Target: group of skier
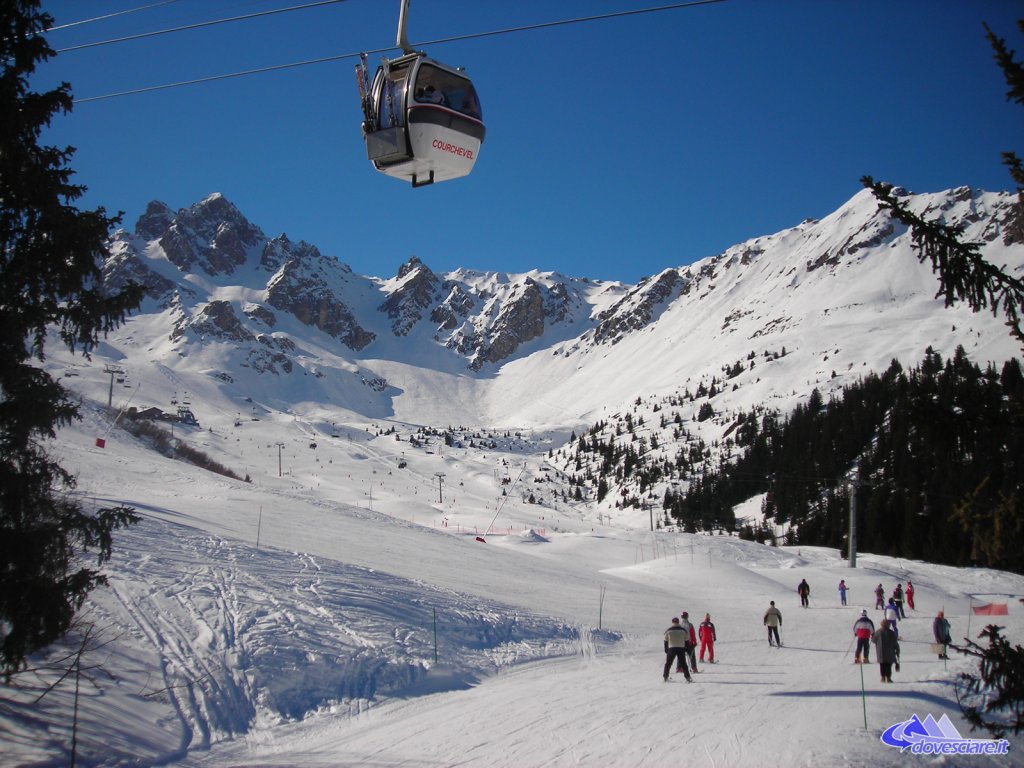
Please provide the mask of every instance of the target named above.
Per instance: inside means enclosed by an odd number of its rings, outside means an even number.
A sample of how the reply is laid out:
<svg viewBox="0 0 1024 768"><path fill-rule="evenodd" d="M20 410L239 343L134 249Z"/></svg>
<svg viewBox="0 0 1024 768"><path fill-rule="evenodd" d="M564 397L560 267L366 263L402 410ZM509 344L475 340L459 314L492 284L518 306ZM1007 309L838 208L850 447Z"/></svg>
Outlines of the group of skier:
<svg viewBox="0 0 1024 768"><path fill-rule="evenodd" d="M854 664L870 663L870 643L874 643L882 681L892 683L892 669L899 671L900 648L899 643L899 622L907 617L903 605L906 597L906 603L912 610L916 610L914 602L914 586L909 580L905 591L899 583L886 603L884 587L880 584L874 590L876 598L875 608L884 610L880 628L876 629L865 608L854 623L853 630L857 645L855 653ZM933 622L933 634L939 659L947 659L946 648L951 642L950 624L940 610ZM841 581L839 587L841 602L845 605L846 582Z"/></svg>
<svg viewBox="0 0 1024 768"><path fill-rule="evenodd" d="M906 618L904 599L911 610L915 610L913 584L909 580L905 589L899 583L886 603L884 589L880 583L874 591L876 596L875 607L884 611L884 616L878 629L864 608L853 625L856 647L854 664L870 664L870 646L874 644L882 682L892 683L892 671L899 671L900 648L899 643L899 622ZM700 641L700 661L704 663L706 652L710 663L715 663L714 643L717 639L715 627L708 613L697 630L689 620L687 611L683 611L680 618L673 618L671 625L664 634L665 661L663 679L667 682L674 663L676 673L682 673L688 682L692 682L691 671L697 673L696 650L698 637ZM763 623L767 630L769 646L782 647L779 630L782 624L782 614L773 600L763 616ZM940 646L939 659L947 659L946 648L950 643L950 624L940 610L933 622L933 634L936 646ZM803 578L797 588L803 608L809 607L810 586ZM846 606L848 587L842 579L838 587L841 605Z"/></svg>
<svg viewBox="0 0 1024 768"><path fill-rule="evenodd" d="M910 609L915 610L914 596L915 592L913 584L908 580L906 589L905 591L901 583L894 589L889 600L890 603L894 603L897 609L900 619L905 618L904 601ZM885 591L881 583L874 589L875 599L875 608L884 610L886 606L885 597Z"/></svg>
<svg viewBox="0 0 1024 768"><path fill-rule="evenodd" d="M698 636L700 640L700 660L703 664L707 653L709 663L715 663L714 643L717 639L715 626L711 620L710 614L706 614L704 619L696 630L689 620L687 611L683 611L680 618L673 617L670 626L664 634L664 647L666 658L662 679L667 682L674 662L676 672L683 674L687 682L692 682L691 671L697 673L696 649ZM686 663L689 659L689 669Z"/></svg>

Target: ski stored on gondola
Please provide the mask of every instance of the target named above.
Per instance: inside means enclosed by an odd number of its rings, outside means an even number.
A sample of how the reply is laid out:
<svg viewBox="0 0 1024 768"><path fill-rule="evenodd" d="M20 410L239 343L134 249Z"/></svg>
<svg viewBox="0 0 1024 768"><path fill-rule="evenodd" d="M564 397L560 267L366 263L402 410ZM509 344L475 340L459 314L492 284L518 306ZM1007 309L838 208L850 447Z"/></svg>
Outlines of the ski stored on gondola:
<svg viewBox="0 0 1024 768"><path fill-rule="evenodd" d="M397 45L402 48L403 56L393 60L383 59L371 82L365 55L355 69L364 115L362 129L368 156L377 170L389 176L408 181L415 187L469 175L476 161L485 133L479 99L472 81L461 68L454 68L429 58L421 51L415 51L407 44L406 19L409 0L401 0Z"/></svg>

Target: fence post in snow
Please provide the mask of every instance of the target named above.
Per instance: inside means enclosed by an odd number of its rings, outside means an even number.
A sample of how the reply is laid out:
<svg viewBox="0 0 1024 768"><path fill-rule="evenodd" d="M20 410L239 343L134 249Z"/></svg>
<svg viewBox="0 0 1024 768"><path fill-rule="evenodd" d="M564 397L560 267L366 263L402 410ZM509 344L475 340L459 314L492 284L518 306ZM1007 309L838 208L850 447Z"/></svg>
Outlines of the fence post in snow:
<svg viewBox="0 0 1024 768"><path fill-rule="evenodd" d="M864 723L865 731L868 727L866 709L866 694L865 689L863 663L860 668L862 695L862 700Z"/></svg>

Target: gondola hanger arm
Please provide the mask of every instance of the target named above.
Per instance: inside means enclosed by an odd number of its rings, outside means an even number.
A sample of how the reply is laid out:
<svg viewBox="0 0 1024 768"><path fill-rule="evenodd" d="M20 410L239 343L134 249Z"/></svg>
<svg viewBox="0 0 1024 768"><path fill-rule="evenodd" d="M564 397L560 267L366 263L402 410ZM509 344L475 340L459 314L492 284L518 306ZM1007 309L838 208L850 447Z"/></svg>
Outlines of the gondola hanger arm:
<svg viewBox="0 0 1024 768"><path fill-rule="evenodd" d="M409 0L401 0L397 34L396 45L401 48L405 55L413 53L414 49L410 45L408 41L407 28L407 21Z"/></svg>

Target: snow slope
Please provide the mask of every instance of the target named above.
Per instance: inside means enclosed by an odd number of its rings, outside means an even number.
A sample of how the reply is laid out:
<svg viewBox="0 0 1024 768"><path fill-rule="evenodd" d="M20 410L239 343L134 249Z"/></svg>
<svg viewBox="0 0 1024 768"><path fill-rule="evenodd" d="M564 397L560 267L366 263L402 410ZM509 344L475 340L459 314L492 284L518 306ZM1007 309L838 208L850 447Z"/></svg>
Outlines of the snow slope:
<svg viewBox="0 0 1024 768"><path fill-rule="evenodd" d="M956 638L977 634L985 619L968 615L971 601L1008 601L1007 634L1018 643L1024 626L1024 577L980 569L958 569L863 554L853 571L832 550L771 548L725 536L698 536L608 527L583 509L525 504L521 496L545 475L543 446L511 437L494 448L411 449L407 441L352 426L289 460L279 477L275 442L295 425L267 420L242 424L255 452L251 483L226 479L156 455L120 431L109 431L103 450L94 441L108 427L101 410L89 408L82 424L61 434L57 448L90 504L123 501L137 507L144 521L118 536L110 587L93 594L80 629L45 658L54 662L92 627L79 684L77 765L299 766L314 765L660 766L679 763L720 766L896 764L911 758L878 741L883 729L914 716L947 716L967 735L956 704L956 674L971 665L957 657L944 664L929 651L931 617L944 607ZM58 673L42 669L19 680L20 692L4 703L0 720L0 762L6 765L66 765L70 748L74 685L69 679L39 701L35 698ZM852 623L879 581L889 590L910 578L916 584L918 608L903 624L903 664L892 685L880 684L876 667L851 665ZM693 684L661 682L661 633L682 609L698 620L710 611L718 631L717 664L702 664ZM771 599L784 611L783 649L768 648L760 618ZM1013 738L1007 757L971 757L971 765L1017 765L1024 739ZM811 608L800 610L795 588L802 577L812 585ZM844 577L851 588L850 606L840 607L834 587Z"/></svg>
<svg viewBox="0 0 1024 768"><path fill-rule="evenodd" d="M82 398L84 421L62 431L52 450L74 475L83 504L131 504L143 521L116 537L109 587L94 593L68 640L37 659L0 703L0 765L67 766L74 740L78 765L99 766L639 766L891 765L914 759L879 741L884 729L914 717L948 718L968 736L956 702L958 673L972 666L958 656L943 664L929 649L931 618L944 608L956 638L977 635L985 620L971 615L971 602L1006 601L1010 613L998 621L1017 644L1024 630L1024 577L981 569L958 569L864 554L852 570L832 550L772 548L728 537L650 531L648 510L561 501L569 489L552 456L572 431L629 410L654 425L661 400L721 376L724 366L755 359L714 398L717 414L761 404L785 411L818 386L826 394L897 357L912 367L930 344L947 356L961 343L980 366L1020 353L999 319L935 301L935 278L910 253L905 232L887 230L874 202L861 194L831 217L744 244L633 288L595 283L576 319L579 330L528 343L500 366L473 371L436 352L425 320L403 340L368 322L377 337L360 356L343 352L326 336L285 317L278 331L296 342L290 373L257 373L226 337L172 338L169 321L182 306L140 314L104 341L89 362L48 345L46 367ZM918 610L903 623L903 666L893 685L880 684L876 668L851 665L853 622L879 582L889 591L910 579L918 586ZM187 404L203 426L173 425L174 436L250 480L227 479L163 456L112 425L112 410ZM662 632L683 609L698 620L709 611L718 629L717 664L703 665L693 684L661 682ZM978 214L996 199L968 191L918 197L915 204L969 219L992 256L1020 274L1024 247L1002 245L993 219ZM190 284L244 311L261 291L247 272L233 283ZM784 611L783 649L768 649L760 619L771 599ZM380 297L346 272L351 306L375 313ZM1011 738L1009 755L970 758L970 765L1017 765L1024 739ZM711 445L729 426L717 417L692 427ZM812 586L811 608L800 610L795 588L802 577ZM452 276L471 287L500 277L460 272ZM835 586L844 577L851 589L851 605L839 607ZM930 757L929 764L960 765L962 760ZM451 447L438 434L457 426Z"/></svg>

